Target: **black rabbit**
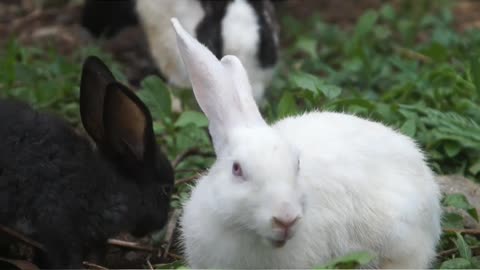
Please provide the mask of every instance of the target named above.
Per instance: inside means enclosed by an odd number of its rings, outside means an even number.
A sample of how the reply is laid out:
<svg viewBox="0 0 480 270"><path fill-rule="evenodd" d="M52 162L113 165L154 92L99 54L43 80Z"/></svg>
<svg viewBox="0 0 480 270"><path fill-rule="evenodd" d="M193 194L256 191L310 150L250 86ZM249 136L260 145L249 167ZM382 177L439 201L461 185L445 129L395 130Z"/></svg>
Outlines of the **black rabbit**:
<svg viewBox="0 0 480 270"><path fill-rule="evenodd" d="M95 143L96 148L63 120L52 115L34 110L26 104L13 101L0 101L0 199L0 223L12 227L44 245L47 253L38 264L45 268L81 268L83 259L91 252L99 253L104 250L107 238L126 230L138 237L163 227L167 219L170 197L174 182L173 170L169 161L156 144L152 126L151 116L147 108L135 94L117 81L102 61L95 57L89 57L84 63L81 81L80 109L83 126Z"/></svg>

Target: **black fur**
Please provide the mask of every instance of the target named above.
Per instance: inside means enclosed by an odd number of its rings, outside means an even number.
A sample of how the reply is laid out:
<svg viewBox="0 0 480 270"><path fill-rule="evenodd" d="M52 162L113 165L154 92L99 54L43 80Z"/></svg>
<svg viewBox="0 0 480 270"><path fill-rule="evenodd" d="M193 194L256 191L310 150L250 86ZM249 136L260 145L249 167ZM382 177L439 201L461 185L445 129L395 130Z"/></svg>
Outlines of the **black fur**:
<svg viewBox="0 0 480 270"><path fill-rule="evenodd" d="M95 110L82 103L82 122L87 122L94 118L99 125L85 125L100 150L96 150L86 138L80 135L63 120L51 114L36 111L26 104L13 101L0 101L0 179L0 224L5 224L24 233L45 246L47 254L37 262L43 268L82 268L82 260L92 251L103 251L107 239L123 231L129 231L140 236L157 229L161 229L167 219L171 191L173 187L173 170L168 160L155 143L150 114L145 106L129 89L110 79L108 70L99 59L91 57L85 62L82 77L82 102L88 102L97 98L105 101L97 103L103 110ZM131 127L140 127L134 133L142 136L132 136ZM137 119L130 117L132 108L137 112ZM145 125L137 125L139 116ZM100 89L84 89L86 85ZM95 96L87 99L85 92ZM98 79L108 77L102 81Z"/></svg>
<svg viewBox="0 0 480 270"><path fill-rule="evenodd" d="M257 16L259 27L259 32L260 42L257 54L257 58L262 68L268 68L274 66L278 60L278 28L274 8L270 0L247 0L253 8ZM205 12L205 16L196 28L196 36L199 41L212 51L213 54L219 59L224 55L223 51L222 32L221 23L226 13L226 8L233 0L215 1L217 0L199 0Z"/></svg>
<svg viewBox="0 0 480 270"><path fill-rule="evenodd" d="M259 26L259 32L260 40L259 49L257 53L257 57L259 61L262 68L266 68L274 66L278 60L278 29L274 7L270 1L262 0L263 1L255 0L248 0L248 1L254 9L257 15Z"/></svg>
<svg viewBox="0 0 480 270"><path fill-rule="evenodd" d="M223 51L222 28L221 23L226 13L226 7L232 0L223 1L199 0L205 12L205 16L196 27L196 36L200 43L204 44L219 60L223 55Z"/></svg>
<svg viewBox="0 0 480 270"><path fill-rule="evenodd" d="M126 26L134 25L138 23L134 7L135 3L133 0L114 0L110 1L106 0L86 0L83 10L82 17L82 25L92 33L96 37L103 35L107 37L111 37Z"/></svg>

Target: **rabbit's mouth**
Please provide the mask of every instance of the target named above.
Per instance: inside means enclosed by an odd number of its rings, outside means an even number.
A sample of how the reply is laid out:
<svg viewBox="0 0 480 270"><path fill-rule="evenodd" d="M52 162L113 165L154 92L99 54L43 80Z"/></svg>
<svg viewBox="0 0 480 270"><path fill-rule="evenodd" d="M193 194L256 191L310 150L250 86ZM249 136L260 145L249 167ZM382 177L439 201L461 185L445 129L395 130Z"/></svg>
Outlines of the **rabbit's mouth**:
<svg viewBox="0 0 480 270"><path fill-rule="evenodd" d="M280 248L284 247L288 240L289 241L292 237L294 235L284 235L283 237L277 238L271 237L267 237L268 242L272 247L276 248Z"/></svg>
<svg viewBox="0 0 480 270"><path fill-rule="evenodd" d="M277 248L281 248L286 244L287 240L288 239L279 240L275 240L271 239L270 241L273 247Z"/></svg>

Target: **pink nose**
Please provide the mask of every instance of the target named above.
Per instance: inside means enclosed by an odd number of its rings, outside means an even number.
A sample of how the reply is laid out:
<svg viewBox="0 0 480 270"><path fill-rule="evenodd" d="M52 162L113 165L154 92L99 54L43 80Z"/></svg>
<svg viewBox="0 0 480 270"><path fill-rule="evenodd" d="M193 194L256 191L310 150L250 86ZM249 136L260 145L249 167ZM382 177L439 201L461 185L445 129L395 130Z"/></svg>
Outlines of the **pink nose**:
<svg viewBox="0 0 480 270"><path fill-rule="evenodd" d="M279 227L284 230L287 231L293 226L295 225L295 224L299 219L299 217L297 216L298 217L285 219L286 218L273 217L272 220L273 224L275 227Z"/></svg>

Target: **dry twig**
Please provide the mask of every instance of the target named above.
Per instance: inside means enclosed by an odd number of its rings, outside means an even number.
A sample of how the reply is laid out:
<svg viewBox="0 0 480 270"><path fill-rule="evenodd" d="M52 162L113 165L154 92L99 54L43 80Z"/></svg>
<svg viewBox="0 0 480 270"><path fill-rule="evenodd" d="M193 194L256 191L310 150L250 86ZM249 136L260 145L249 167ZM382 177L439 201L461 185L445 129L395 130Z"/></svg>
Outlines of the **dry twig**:
<svg viewBox="0 0 480 270"><path fill-rule="evenodd" d="M186 150L178 155L174 160L171 165L175 168L183 161L187 158L191 156L198 156L209 157L213 156L212 153L207 152L203 152L199 149L195 147Z"/></svg>
<svg viewBox="0 0 480 270"><path fill-rule="evenodd" d="M40 243L29 238L18 232L14 231L14 230L2 225L0 225L0 231L1 231L27 244L40 250L45 251L45 250L44 246Z"/></svg>
<svg viewBox="0 0 480 270"><path fill-rule="evenodd" d="M37 266L30 262L29 261L21 260L8 259L6 258L0 257L0 262L7 263L14 266L18 269L23 270L39 270L39 268ZM6 267L5 265L4 267Z"/></svg>
<svg viewBox="0 0 480 270"><path fill-rule="evenodd" d="M478 229L443 229L443 232L450 233L462 233L474 235L480 235L480 230Z"/></svg>
<svg viewBox="0 0 480 270"><path fill-rule="evenodd" d="M108 239L108 244L118 247L122 248L135 250L148 252L160 254L162 253L162 249L160 248L156 248L148 245L144 245L134 242L127 241L111 238L113 239ZM168 256L178 260L179 259L183 259L183 257L174 253L168 252Z"/></svg>
<svg viewBox="0 0 480 270"><path fill-rule="evenodd" d="M199 171L196 169L178 169L174 171L177 173L196 173Z"/></svg>
<svg viewBox="0 0 480 270"><path fill-rule="evenodd" d="M197 174L184 178L176 180L175 183L176 187L177 186L188 183L192 182L196 180L200 177L201 173L197 173Z"/></svg>
<svg viewBox="0 0 480 270"><path fill-rule="evenodd" d="M150 270L153 270L154 269L150 261L151 255L150 253L146 259L147 264Z"/></svg>
<svg viewBox="0 0 480 270"><path fill-rule="evenodd" d="M156 251L154 250L156 249L151 246L144 245L134 242L125 241L116 239L108 239L108 244L119 247L121 247L136 250L151 252Z"/></svg>
<svg viewBox="0 0 480 270"><path fill-rule="evenodd" d="M410 59L417 60L424 63L428 63L432 62L432 59L429 57L423 54L422 54L410 49L397 46L393 48L396 52Z"/></svg>
<svg viewBox="0 0 480 270"><path fill-rule="evenodd" d="M441 251L437 253L437 257L448 257L458 252L458 248L452 248L447 250ZM476 251L480 250L480 246L472 246L470 247L472 251Z"/></svg>
<svg viewBox="0 0 480 270"><path fill-rule="evenodd" d="M195 147L196 148L191 148L186 150L178 155L174 160L172 163L172 166L175 168L184 160L188 157L194 155L198 154L199 153L199 149Z"/></svg>
<svg viewBox="0 0 480 270"><path fill-rule="evenodd" d="M92 263L85 261L83 261L83 265L92 269L96 269L107 270L108 268Z"/></svg>
<svg viewBox="0 0 480 270"><path fill-rule="evenodd" d="M180 214L180 210L179 209L175 209L172 213L172 214L167 225L166 233L165 236L164 241L166 244L163 252L162 257L165 258L169 255L169 250L171 246L173 238L173 236L177 223L178 218Z"/></svg>

